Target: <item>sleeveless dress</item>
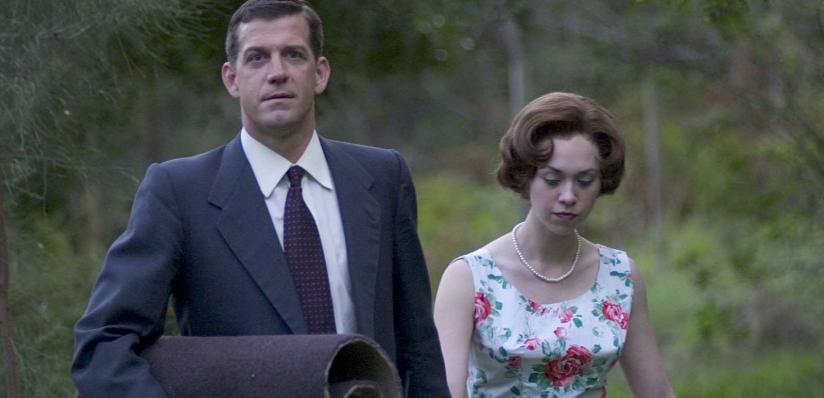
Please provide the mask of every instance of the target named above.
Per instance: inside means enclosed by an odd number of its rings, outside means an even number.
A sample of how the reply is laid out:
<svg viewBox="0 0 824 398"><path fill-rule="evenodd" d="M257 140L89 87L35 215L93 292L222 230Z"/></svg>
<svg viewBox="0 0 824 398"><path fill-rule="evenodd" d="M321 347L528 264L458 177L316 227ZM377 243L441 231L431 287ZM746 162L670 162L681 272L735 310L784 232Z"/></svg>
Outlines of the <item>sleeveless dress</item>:
<svg viewBox="0 0 824 398"><path fill-rule="evenodd" d="M468 397L606 397L607 373L617 361L625 342L633 292L628 257L623 251L598 245L599 261L596 280L589 290L577 297L561 302L549 304L536 303L527 298L505 279L487 250L482 248L462 257L471 267L475 290L474 320L475 326L470 348L467 383Z"/></svg>

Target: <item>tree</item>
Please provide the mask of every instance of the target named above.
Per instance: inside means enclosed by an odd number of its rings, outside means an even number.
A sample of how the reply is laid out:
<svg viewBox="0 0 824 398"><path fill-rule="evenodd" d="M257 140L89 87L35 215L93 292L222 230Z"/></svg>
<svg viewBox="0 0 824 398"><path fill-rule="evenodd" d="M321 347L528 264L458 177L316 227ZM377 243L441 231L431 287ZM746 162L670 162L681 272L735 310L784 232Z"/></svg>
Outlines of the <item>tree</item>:
<svg viewBox="0 0 824 398"><path fill-rule="evenodd" d="M165 50L164 46L150 46L161 42L188 41L198 33L193 24L204 10L213 5L211 1L86 1L66 2L9 0L0 13L0 95L8 100L0 112L0 210L0 332L7 397L19 397L22 391L9 299L14 275L9 273L14 260L10 255L6 220L40 203L55 200L43 182L81 180L87 171L103 167L97 162L100 153L113 149L97 147L112 125L127 118L113 103L128 109L131 94L144 81L151 79L151 71L156 69L157 52ZM69 214L77 213L75 208L63 208ZM70 191L58 192L58 198Z"/></svg>

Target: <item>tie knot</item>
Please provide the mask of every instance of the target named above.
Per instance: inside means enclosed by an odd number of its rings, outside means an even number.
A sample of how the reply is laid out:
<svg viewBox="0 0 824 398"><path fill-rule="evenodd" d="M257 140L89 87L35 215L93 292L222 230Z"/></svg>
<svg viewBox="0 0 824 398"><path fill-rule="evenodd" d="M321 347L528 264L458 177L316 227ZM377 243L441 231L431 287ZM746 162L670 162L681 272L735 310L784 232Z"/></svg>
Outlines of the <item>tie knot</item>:
<svg viewBox="0 0 824 398"><path fill-rule="evenodd" d="M289 179L290 185L292 187L301 187L301 180L305 172L306 171L299 166L295 165L296 166L291 166L288 170L286 174Z"/></svg>

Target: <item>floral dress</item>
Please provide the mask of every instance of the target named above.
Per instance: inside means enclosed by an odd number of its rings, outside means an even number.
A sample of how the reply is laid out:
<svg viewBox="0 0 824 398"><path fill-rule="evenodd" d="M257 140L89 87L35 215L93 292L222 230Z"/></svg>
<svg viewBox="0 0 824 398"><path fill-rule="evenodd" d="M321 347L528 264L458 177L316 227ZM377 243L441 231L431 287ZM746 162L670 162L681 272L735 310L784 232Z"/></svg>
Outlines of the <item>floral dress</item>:
<svg viewBox="0 0 824 398"><path fill-rule="evenodd" d="M488 252L483 248L462 257L471 267L475 289L474 330L471 343L467 383L468 397L606 397L607 373L617 361L625 342L633 291L628 258L624 252L598 245L599 267L594 285L580 296L554 304L542 304L531 301L506 280Z"/></svg>

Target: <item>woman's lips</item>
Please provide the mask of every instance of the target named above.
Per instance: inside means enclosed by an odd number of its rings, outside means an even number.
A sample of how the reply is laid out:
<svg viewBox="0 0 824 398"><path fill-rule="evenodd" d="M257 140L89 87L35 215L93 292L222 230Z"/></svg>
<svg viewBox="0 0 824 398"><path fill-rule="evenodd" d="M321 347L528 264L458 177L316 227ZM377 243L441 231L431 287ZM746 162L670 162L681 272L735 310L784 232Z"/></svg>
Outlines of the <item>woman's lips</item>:
<svg viewBox="0 0 824 398"><path fill-rule="evenodd" d="M570 221L576 218L577 216L576 214L567 212L556 212L552 214L554 215L558 218L566 221Z"/></svg>

